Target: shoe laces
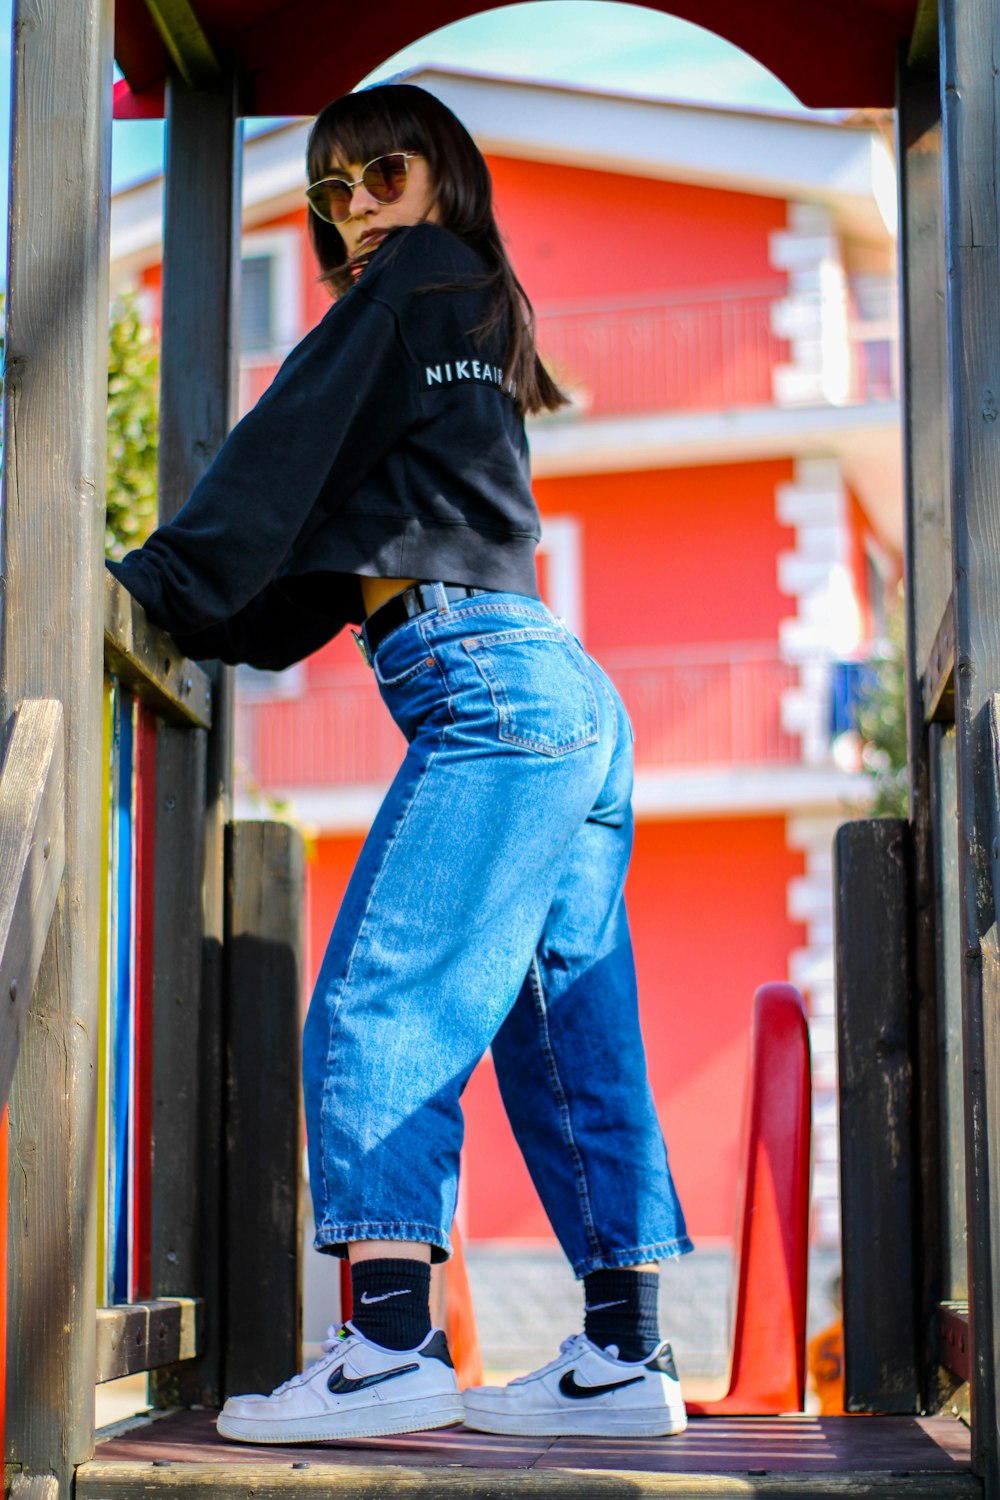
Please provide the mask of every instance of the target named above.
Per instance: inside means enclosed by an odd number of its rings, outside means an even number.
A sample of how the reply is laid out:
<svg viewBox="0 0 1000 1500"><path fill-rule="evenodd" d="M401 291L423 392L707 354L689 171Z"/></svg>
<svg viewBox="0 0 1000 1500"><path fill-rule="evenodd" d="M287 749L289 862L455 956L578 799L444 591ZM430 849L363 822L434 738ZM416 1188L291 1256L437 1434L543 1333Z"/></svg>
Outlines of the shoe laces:
<svg viewBox="0 0 1000 1500"><path fill-rule="evenodd" d="M320 1358L312 1363L307 1369L293 1376L275 1388L272 1394L277 1395L301 1385L312 1377L316 1372L332 1363L334 1356L339 1356L352 1342L362 1336L348 1329L346 1325L329 1325L326 1331L326 1337L321 1344L322 1353Z"/></svg>
<svg viewBox="0 0 1000 1500"><path fill-rule="evenodd" d="M508 1383L512 1385L522 1384L535 1380L558 1368L567 1352L579 1344L586 1342L584 1334L576 1333L563 1340L560 1346L559 1354L552 1360L543 1366L527 1375L514 1378Z"/></svg>

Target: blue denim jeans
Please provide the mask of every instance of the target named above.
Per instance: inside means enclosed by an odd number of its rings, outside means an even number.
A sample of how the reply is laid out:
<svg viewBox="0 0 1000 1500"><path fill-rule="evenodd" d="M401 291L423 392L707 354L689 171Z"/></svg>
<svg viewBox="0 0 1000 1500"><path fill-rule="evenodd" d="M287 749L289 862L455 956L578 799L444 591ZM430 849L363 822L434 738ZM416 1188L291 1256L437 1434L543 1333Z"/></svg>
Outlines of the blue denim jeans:
<svg viewBox="0 0 1000 1500"><path fill-rule="evenodd" d="M632 735L618 692L572 634L538 599L494 592L424 613L391 632L375 652L374 675L389 711L409 742L407 753L368 835L338 914L309 1010L304 1037L304 1081L317 1247L342 1256L352 1240L378 1239L428 1242L435 1260L448 1257L464 1125L459 1098L475 1066L490 1045L503 1102L549 1220L577 1275L679 1255L690 1248L647 1078L623 888L632 844Z"/></svg>

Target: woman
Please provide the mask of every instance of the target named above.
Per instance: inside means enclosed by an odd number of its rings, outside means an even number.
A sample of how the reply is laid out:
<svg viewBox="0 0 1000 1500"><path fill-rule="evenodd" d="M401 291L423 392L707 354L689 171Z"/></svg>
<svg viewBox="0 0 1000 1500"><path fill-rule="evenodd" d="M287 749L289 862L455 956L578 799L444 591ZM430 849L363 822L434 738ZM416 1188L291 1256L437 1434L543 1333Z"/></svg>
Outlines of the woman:
<svg viewBox="0 0 1000 1500"><path fill-rule="evenodd" d="M459 121L428 92L396 84L338 99L318 116L308 142L310 227L323 278L337 295L330 312L290 355L256 408L237 426L177 517L112 569L189 654L278 669L308 654L350 621L388 708L410 747L366 841L337 918L304 1028L304 1082L317 1248L350 1259L355 1313L312 1368L269 1395L230 1398L218 1424L223 1435L252 1442L287 1442L407 1431L465 1422L484 1431L661 1435L684 1428L680 1385L657 1325L657 1260L690 1250L645 1074L623 888L631 844L632 732L617 692L567 628L539 601L534 562L540 523L530 487L524 416L564 401L535 354L531 309L508 262L492 211L489 170ZM585 1291L585 1332L568 1339L551 1365L504 1389L458 1392L444 1334L429 1325L430 1263L449 1256L463 1128L459 1095L490 1044L506 1109L547 1213Z"/></svg>

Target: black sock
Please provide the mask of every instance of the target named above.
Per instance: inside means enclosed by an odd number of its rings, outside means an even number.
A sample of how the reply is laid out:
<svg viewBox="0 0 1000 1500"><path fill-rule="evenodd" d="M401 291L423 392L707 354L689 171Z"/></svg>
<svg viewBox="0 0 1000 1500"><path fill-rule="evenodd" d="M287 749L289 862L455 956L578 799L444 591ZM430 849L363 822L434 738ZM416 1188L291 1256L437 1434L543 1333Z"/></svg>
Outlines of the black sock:
<svg viewBox="0 0 1000 1500"><path fill-rule="evenodd" d="M637 1361L652 1353L660 1341L658 1310L659 1275L655 1272L615 1269L599 1269L584 1276L585 1306L585 1335L603 1349L614 1343L618 1348L618 1358L628 1361Z"/></svg>
<svg viewBox="0 0 1000 1500"><path fill-rule="evenodd" d="M353 1308L351 1322L364 1336L380 1346L391 1349L410 1349L421 1343L431 1329L429 1308L430 1264L407 1258L379 1258L352 1262L351 1271Z"/></svg>

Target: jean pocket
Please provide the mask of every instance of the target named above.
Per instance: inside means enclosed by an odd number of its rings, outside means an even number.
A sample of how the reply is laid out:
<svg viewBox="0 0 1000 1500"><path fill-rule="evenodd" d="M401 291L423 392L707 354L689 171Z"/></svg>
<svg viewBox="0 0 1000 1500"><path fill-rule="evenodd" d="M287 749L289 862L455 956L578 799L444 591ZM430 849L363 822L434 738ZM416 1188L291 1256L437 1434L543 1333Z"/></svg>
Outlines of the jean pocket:
<svg viewBox="0 0 1000 1500"><path fill-rule="evenodd" d="M598 706L592 683L572 644L560 629L531 627L506 630L465 639L462 644L485 682L497 714L500 740L549 756L559 756L596 742L599 736Z"/></svg>
<svg viewBox="0 0 1000 1500"><path fill-rule="evenodd" d="M403 671L393 676L385 676L380 668L377 653L373 659L372 666L378 684L381 689L389 690L402 688L414 680L435 665L434 657L426 651L418 660Z"/></svg>

